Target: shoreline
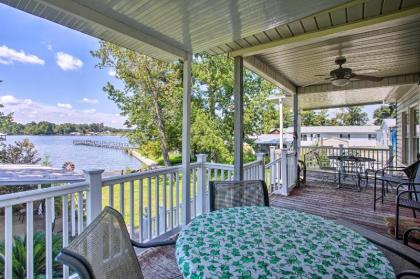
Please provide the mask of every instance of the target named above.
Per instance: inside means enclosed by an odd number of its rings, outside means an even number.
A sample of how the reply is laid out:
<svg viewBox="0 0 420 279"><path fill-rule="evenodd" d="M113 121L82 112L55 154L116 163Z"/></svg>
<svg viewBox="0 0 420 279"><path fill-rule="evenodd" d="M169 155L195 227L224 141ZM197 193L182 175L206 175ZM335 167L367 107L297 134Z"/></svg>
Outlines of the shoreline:
<svg viewBox="0 0 420 279"><path fill-rule="evenodd" d="M126 149L126 153L140 161L142 164L149 168L149 167L153 167L158 166L157 162L140 154L139 152L134 149Z"/></svg>

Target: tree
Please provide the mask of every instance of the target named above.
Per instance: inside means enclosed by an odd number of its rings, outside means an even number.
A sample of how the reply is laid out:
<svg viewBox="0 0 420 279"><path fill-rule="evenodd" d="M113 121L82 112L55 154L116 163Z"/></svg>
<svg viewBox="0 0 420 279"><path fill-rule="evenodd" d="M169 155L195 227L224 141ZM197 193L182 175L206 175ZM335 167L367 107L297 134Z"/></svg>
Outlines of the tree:
<svg viewBox="0 0 420 279"><path fill-rule="evenodd" d="M327 126L332 125L331 121L328 117L328 111L326 110L314 111L316 110L311 110L309 111L303 111L301 114L301 122L302 126Z"/></svg>
<svg viewBox="0 0 420 279"><path fill-rule="evenodd" d="M10 127L13 122L13 113L5 114L2 112L0 112L0 132L5 133L7 133L8 132ZM2 108L4 107L1 103L0 106L0 108Z"/></svg>
<svg viewBox="0 0 420 279"><path fill-rule="evenodd" d="M381 125L383 120L389 118L396 118L396 109L397 107L395 103L387 105L383 105L375 110L373 116L374 120L375 118L374 124L377 125Z"/></svg>
<svg viewBox="0 0 420 279"><path fill-rule="evenodd" d="M361 107L357 106L352 106L354 107L347 107L342 109L341 112L337 113L336 118L337 122L339 125L350 126L354 126L366 125L368 121L368 117L367 113L362 111Z"/></svg>
<svg viewBox="0 0 420 279"><path fill-rule="evenodd" d="M98 50L92 51L92 55L100 59L100 62L96 65L101 68L110 67L114 69L118 78L123 82L124 90L117 89L113 84L109 83L102 89L108 94L108 97L116 103L121 110L123 115L128 116L127 126L136 128L130 135L130 139L141 146L150 142L158 142L163 159L166 166L170 165L169 158L169 151L180 146L181 124L182 84L181 71L182 67L181 63L168 63L157 60L127 49L119 47L107 42L102 41Z"/></svg>
<svg viewBox="0 0 420 279"><path fill-rule="evenodd" d="M16 142L13 144L9 144L7 145L3 143L0 144L0 163L9 164L37 164L42 159L38 157L38 153L34 146L28 139L24 139L24 140Z"/></svg>

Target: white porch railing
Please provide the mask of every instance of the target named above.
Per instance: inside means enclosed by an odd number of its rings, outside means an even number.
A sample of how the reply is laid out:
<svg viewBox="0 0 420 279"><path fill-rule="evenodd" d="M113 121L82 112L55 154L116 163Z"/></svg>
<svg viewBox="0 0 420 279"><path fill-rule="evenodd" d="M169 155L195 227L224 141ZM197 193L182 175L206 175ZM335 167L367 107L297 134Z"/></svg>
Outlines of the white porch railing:
<svg viewBox="0 0 420 279"><path fill-rule="evenodd" d="M12 278L13 270L13 236L16 232L14 227L17 215L17 209L24 209L26 225L26 278L34 278L34 237L35 227L40 227L39 220L46 235L45 248L46 253L45 268L45 278L53 278L58 274L64 278L69 278L69 268L57 264L53 257L53 240L57 234L62 242L62 246L67 246L70 240L78 235L101 210L105 206L112 206L122 213L132 238L142 242L160 238L165 238L179 231L181 223L182 203L191 202L191 217L193 218L207 211L209 207L208 182L212 180L232 180L234 173L232 165L221 164L206 162L207 155L199 154L196 163L191 164L190 180L191 190L188 201L182 201L182 171L181 166L167 167L143 172L103 178L101 170L86 171L86 181L82 182L4 195L0 195L0 212L4 212L4 244L4 272L4 278ZM264 179L264 164L263 155L259 154L257 160L244 166L244 180ZM43 204L45 208L43 217L34 217L34 210L39 204ZM27 181L21 184L34 185ZM59 223L61 228L56 229ZM35 183L41 184L42 180Z"/></svg>
<svg viewBox="0 0 420 279"><path fill-rule="evenodd" d="M296 186L297 179L297 175L296 152L285 149L276 149L272 146L270 149L270 162L265 165L265 180L269 188L270 192L279 194L284 195L288 195L292 189Z"/></svg>

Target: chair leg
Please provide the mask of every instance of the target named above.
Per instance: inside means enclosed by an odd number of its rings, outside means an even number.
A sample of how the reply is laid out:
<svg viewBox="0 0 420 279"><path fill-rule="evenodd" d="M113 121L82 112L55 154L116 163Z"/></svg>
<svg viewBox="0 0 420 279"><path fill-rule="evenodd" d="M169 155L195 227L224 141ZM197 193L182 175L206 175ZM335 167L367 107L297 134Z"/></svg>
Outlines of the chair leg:
<svg viewBox="0 0 420 279"><path fill-rule="evenodd" d="M384 201L385 190L384 192L385 183L384 180L382 180L381 195L381 202L383 205Z"/></svg>
<svg viewBox="0 0 420 279"><path fill-rule="evenodd" d="M376 176L375 174L374 183L374 205L373 207L375 212L376 208L376 198L377 200L376 196L376 192L377 184L376 185L377 181Z"/></svg>
<svg viewBox="0 0 420 279"><path fill-rule="evenodd" d="M415 217L416 219L416 210L414 209L412 209L414 219Z"/></svg>

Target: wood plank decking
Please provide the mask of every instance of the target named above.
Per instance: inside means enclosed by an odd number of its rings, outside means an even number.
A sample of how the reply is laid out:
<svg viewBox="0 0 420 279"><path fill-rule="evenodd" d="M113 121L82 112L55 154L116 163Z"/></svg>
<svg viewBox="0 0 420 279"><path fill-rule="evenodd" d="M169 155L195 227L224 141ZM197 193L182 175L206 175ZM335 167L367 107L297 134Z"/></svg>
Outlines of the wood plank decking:
<svg viewBox="0 0 420 279"><path fill-rule="evenodd" d="M270 197L271 206L296 210L325 217L329 219L343 219L366 227L382 234L386 234L386 229L383 217L394 216L395 212L395 194L389 194L386 198L384 204L377 203L377 210L373 212L373 192L372 188L364 189L360 192L347 189L337 189L335 185L328 185L318 182L309 182L307 185L296 188L286 197L272 194ZM142 254L139 258L141 266L146 278L182 278L176 264L175 253L174 247L166 247L162 248L155 248ZM403 211L402 214L406 216L412 217L411 211Z"/></svg>

